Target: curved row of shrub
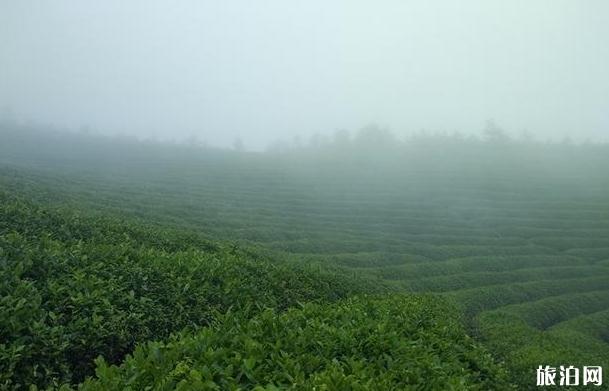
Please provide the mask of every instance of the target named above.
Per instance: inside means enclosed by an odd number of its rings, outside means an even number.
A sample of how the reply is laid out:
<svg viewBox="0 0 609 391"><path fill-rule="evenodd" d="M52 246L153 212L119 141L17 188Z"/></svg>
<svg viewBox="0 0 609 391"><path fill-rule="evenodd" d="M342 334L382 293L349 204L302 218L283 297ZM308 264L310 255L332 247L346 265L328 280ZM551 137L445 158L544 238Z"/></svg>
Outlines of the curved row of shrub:
<svg viewBox="0 0 609 391"><path fill-rule="evenodd" d="M446 297L450 297L460 304L468 318L484 311L495 309L503 306L537 300L547 297L579 292L587 292L606 289L609 285L609 273L605 273L599 276L583 278L531 281L527 282L485 286L476 288L471 288L443 293Z"/></svg>
<svg viewBox="0 0 609 391"><path fill-rule="evenodd" d="M516 315L501 311L491 311L480 314L476 319L479 338L488 349L498 358L503 360L510 373L510 379L517 383L518 389L529 390L536 389L536 368L547 365L555 367L572 365L580 368L584 366L606 366L609 361L609 345L589 338L579 336L575 334L567 334L550 331L543 331L529 325ZM585 387L581 389L590 389Z"/></svg>
<svg viewBox="0 0 609 391"><path fill-rule="evenodd" d="M609 309L609 290L602 290L579 293L573 293L545 298L535 301L531 301L524 303L505 306L498 309L501 311L514 314L525 321L530 325L539 329L543 330L561 322L575 317L600 311L605 309Z"/></svg>
<svg viewBox="0 0 609 391"><path fill-rule="evenodd" d="M520 255L516 256L479 256L460 258L451 258L444 261L434 262L426 262L396 266L390 266L378 269L378 273L384 278L389 279L397 279L404 280L438 276L448 276L460 273L473 272L482 270L494 272L500 272L546 266L546 267L587 265L590 264L586 260L566 255Z"/></svg>
<svg viewBox="0 0 609 391"><path fill-rule="evenodd" d="M490 355L466 335L454 308L436 297L393 295L389 297L357 297L330 304L308 304L281 314L270 309L247 321L238 314L232 313L210 327L192 335L174 339L166 343L154 342L141 346L119 366L110 366L103 360L97 360L96 378L85 381L83 390L137 390L149 387L158 390L277 390L282 389L305 390L494 390L509 389L504 370L494 363Z"/></svg>
<svg viewBox="0 0 609 391"><path fill-rule="evenodd" d="M193 329L209 325L218 314L232 310L249 317L269 307L280 311L303 302L314 300L330 301L345 297L353 293L380 290L380 286L326 271L260 259L255 254L222 244L213 244L188 234L184 235L103 218L85 217L65 212L45 210L33 204L5 197L0 204L0 387L19 388L32 384L42 387L63 382L74 383L93 373L93 359L102 354L110 363L117 363L139 343L149 340L167 338L171 333L187 328Z"/></svg>
<svg viewBox="0 0 609 391"><path fill-rule="evenodd" d="M2 337L1 374L28 369L22 373L40 380L42 370L72 374L70 352L87 344L112 347L103 352L109 363L116 362L140 340L164 338L173 328L206 326L231 306L250 317L266 306L282 309L307 300L329 301L371 287L353 286L346 272L339 279L318 271L265 262L275 254L296 261L337 264L350 267L354 277L361 272L385 278L393 287L419 290L435 289L463 304L467 320L480 313L479 330L502 357L506 357L523 389L534 381L534 368L547 358L562 357L568 365L570 355L556 353L588 349L581 364L594 364L606 347L600 339L590 337L604 324L584 322L579 327L591 327L583 334L558 324L543 332L531 326L518 314L485 310L567 294L607 289L609 285L609 215L606 172L592 167L601 167L609 155L598 149L598 157L588 161L589 150L574 151L566 160L562 150L554 150L555 160L538 159L554 146L523 162L521 152L497 165L469 154L474 165L438 168L425 149L412 149L422 160L407 158L393 167L379 166L374 162L355 164L310 156L294 159L264 154L235 153L156 146L120 147L120 143L58 144L51 148L37 136L26 142L0 143L0 188L45 202L132 216L179 228L190 228L218 238L251 241L265 246L266 257L196 237L132 225L100 215L93 224L75 214L36 212L0 219L0 229L7 244L42 259L10 270L2 292L9 292L1 316L8 321L0 326L22 339ZM90 366L71 378L72 383L90 371ZM112 334L106 324L128 330ZM38 361L50 365L32 369ZM245 281L243 296L239 291L241 280ZM573 161L587 163L574 169ZM0 208L11 204L0 198Z"/></svg>
<svg viewBox="0 0 609 391"><path fill-rule="evenodd" d="M609 344L609 309L604 310L571 318L567 320L554 325L549 329L556 334L565 334L584 336L604 343Z"/></svg>
<svg viewBox="0 0 609 391"><path fill-rule="evenodd" d="M601 275L608 274L607 269L601 266L566 266L558 267L549 266L545 267L534 267L501 272L494 272L486 271L461 273L444 276L445 275L416 279L403 280L402 286L412 291L422 291L445 292L464 289L512 283L518 283L531 281L571 279L576 278L582 278Z"/></svg>

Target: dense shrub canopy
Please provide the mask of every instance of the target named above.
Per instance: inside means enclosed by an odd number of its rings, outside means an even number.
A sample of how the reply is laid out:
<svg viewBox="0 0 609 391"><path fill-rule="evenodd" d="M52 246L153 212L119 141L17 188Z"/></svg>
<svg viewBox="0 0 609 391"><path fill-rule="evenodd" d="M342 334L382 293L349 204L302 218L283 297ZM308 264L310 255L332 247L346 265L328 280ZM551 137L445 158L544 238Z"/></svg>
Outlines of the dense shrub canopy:
<svg viewBox="0 0 609 391"><path fill-rule="evenodd" d="M493 390L509 389L504 371L494 363L490 356L466 335L455 311L445 303L433 297L395 295L388 298L359 297L325 305L308 304L279 315L271 309L249 320L231 313L214 325L192 336L175 339L167 343L150 343L141 347L119 367L109 366L102 360L98 361L97 380L85 382L84 390L106 390L143 389L149 385L159 390L190 389L204 390L271 389L316 390L449 390Z"/></svg>
<svg viewBox="0 0 609 391"><path fill-rule="evenodd" d="M362 302L343 301L351 295L386 291L436 294L450 300L460 312L468 333L484 344L498 362L504 362L511 381L521 389L534 388L537 365L606 365L609 360L609 297L609 146L598 144L560 144L425 136L405 142L367 137L359 142L263 153L215 150L41 132L24 127L0 128L0 385L10 389L18 385L76 383L94 373L94 359L102 354L99 369L104 385L127 382L128 361L140 383L161 380L147 374L148 341L179 357L185 346L201 346L203 334L220 350L223 345L245 357L242 348L222 339L221 330L266 341L253 325L289 324L303 308L324 308L325 314L306 312L330 325L358 333L358 324L343 325L331 315ZM347 371L340 357L335 368L330 355L319 358L324 368L308 368L298 384L307 384L335 370L353 388L367 380ZM269 376L246 381L286 385L273 367L255 360L255 367ZM464 372L478 373L464 362L441 356L439 379L453 378L451 362L463 364ZM361 375L392 386L395 379L376 372L376 363L363 363ZM219 354L220 366L208 368L227 382L237 381L236 366L224 374L224 364L232 360ZM168 361L157 373L171 384L175 369ZM302 341L302 337L277 334L278 338ZM402 305L379 298L378 306ZM398 338L401 343L415 343L408 334ZM349 357L358 362L363 355L354 350ZM206 358L196 354L191 360L207 364ZM373 323L354 317L364 329ZM452 338L447 351L462 345ZM284 352L303 353L297 344ZM135 348L138 355L121 364ZM236 325L253 330L235 331ZM90 379L90 387L102 385ZM419 300L417 295L402 300Z"/></svg>
<svg viewBox="0 0 609 391"><path fill-rule="evenodd" d="M111 219L88 218L66 212L50 211L12 197L1 196L0 211L0 385L11 386L37 384L42 386L56 382L77 382L92 374L93 361L99 354L112 363L117 363L139 343L162 338L186 328L193 330L208 325L217 315L230 309L246 317L269 307L281 311L300 303L314 300L331 301L359 292L381 290L380 286L316 269L294 266L257 258L251 252L245 253L231 245L213 244L191 235L183 235Z"/></svg>

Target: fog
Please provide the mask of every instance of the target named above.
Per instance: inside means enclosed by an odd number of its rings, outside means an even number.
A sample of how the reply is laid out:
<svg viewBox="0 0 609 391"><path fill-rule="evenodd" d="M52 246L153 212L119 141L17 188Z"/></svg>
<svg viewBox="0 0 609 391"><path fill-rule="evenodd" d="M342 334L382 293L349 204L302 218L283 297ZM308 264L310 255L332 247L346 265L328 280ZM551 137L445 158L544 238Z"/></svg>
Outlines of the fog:
<svg viewBox="0 0 609 391"><path fill-rule="evenodd" d="M538 139L608 140L609 136L609 23L609 3L603 0L489 1L279 1L56 1L0 1L0 104L6 116L78 130L83 128L106 134L121 134L154 139L197 139L218 146L231 145L237 137L250 149L261 149L276 140L307 139L316 133L332 135L338 129L354 130L375 122L399 135L425 130L445 132L478 133L489 118L516 136L526 131Z"/></svg>

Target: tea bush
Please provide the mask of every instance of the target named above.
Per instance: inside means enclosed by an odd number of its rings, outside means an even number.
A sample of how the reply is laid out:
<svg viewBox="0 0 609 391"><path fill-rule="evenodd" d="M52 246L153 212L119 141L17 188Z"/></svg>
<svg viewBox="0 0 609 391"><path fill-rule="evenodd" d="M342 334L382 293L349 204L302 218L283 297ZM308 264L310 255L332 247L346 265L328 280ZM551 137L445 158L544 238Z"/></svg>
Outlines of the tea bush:
<svg viewBox="0 0 609 391"><path fill-rule="evenodd" d="M93 373L93 360L101 354L110 363L117 363L139 343L150 340L166 338L173 332L207 326L218 314L231 310L248 317L266 308L284 310L299 303L314 300L336 300L358 292L381 290L380 286L322 270L269 261L229 245L212 244L194 237L131 224L46 210L28 202L4 197L0 212L0 386L11 388L32 385L44 386L63 382L74 383Z"/></svg>
<svg viewBox="0 0 609 391"><path fill-rule="evenodd" d="M232 312L210 327L192 335L177 337L167 343L153 342L140 346L121 366L110 366L102 358L97 361L96 378L85 381L83 390L136 390L150 388L157 390L275 390L282 389L305 390L489 390L509 389L505 371L494 363L490 355L466 335L454 308L436 297L394 295L390 297L357 297L330 304L308 304L281 314L269 309L249 320Z"/></svg>

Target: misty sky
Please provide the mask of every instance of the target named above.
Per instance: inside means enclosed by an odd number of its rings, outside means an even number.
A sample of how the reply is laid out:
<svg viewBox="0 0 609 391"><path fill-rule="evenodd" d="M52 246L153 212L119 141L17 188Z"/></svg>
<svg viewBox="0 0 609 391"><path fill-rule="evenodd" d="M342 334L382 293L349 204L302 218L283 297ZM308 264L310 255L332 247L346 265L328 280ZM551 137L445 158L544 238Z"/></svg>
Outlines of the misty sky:
<svg viewBox="0 0 609 391"><path fill-rule="evenodd" d="M130 134L142 137L183 139L194 134L212 144L229 145L239 136L248 148L260 148L278 138L289 140L299 134L304 141L313 133L330 133L338 129L356 129L375 121L399 134L421 130L479 132L489 118L516 135L527 129L539 138L609 139L609 0L583 0L357 1L245 1L168 1L0 0L0 106L9 107L17 117L77 129L85 124L101 132Z"/></svg>

